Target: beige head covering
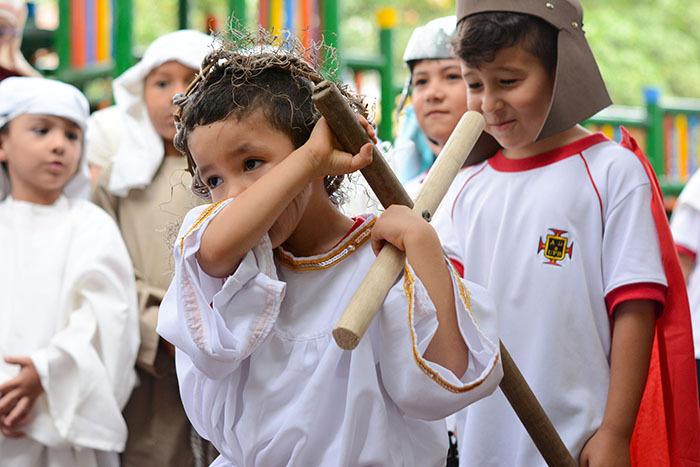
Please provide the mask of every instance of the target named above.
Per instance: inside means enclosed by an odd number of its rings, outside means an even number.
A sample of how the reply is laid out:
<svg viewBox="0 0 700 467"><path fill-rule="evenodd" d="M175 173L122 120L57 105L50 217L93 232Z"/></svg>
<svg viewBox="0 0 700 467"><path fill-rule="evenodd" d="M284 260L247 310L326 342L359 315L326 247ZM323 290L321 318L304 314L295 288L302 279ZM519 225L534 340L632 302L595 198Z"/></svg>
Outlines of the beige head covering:
<svg viewBox="0 0 700 467"><path fill-rule="evenodd" d="M20 115L27 114L50 115L65 118L74 122L84 131L89 113L89 106L86 97L74 86L54 80L34 77L11 77L0 82L0 128ZM88 199L90 190L88 166L83 152L77 172L64 188L63 193L69 198L75 198ZM9 177L4 168L0 168L0 200L4 199L11 190Z"/></svg>
<svg viewBox="0 0 700 467"><path fill-rule="evenodd" d="M176 61L185 66L198 70L205 56L214 46L214 38L196 30L181 30L158 37L145 51L142 60L114 80L113 87L115 102L122 116L122 133L121 143L114 157L109 183L109 190L116 196L125 197L130 189L140 189L150 184L162 162L165 149L161 139L150 120L144 99L144 82L149 73L166 62Z"/></svg>
<svg viewBox="0 0 700 467"><path fill-rule="evenodd" d="M537 139L543 139L570 128L595 114L612 103L611 101L592 52L586 40L583 28L583 12L579 0L458 0L457 9L458 23L467 17L478 13L491 12L509 12L526 14L540 18L558 30L557 53L557 60L553 92L549 111ZM472 164L491 156L499 147L495 140L485 133L468 159Z"/></svg>
<svg viewBox="0 0 700 467"><path fill-rule="evenodd" d="M0 0L0 18L3 22L7 22L15 28L17 32L16 36L10 40L6 41L0 41L0 67L17 73L24 76L39 76L38 72L29 65L22 54L20 49L22 38L22 32L26 21L27 9L25 2L22 0Z"/></svg>

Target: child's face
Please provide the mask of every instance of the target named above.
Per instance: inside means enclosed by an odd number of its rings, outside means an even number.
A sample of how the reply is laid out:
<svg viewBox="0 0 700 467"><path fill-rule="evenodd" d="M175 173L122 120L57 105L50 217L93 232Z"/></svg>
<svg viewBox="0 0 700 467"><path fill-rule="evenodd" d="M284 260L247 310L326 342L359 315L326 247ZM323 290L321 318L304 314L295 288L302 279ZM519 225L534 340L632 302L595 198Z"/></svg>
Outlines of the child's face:
<svg viewBox="0 0 700 467"><path fill-rule="evenodd" d="M548 114L553 90L553 79L538 58L519 45L497 51L494 61L485 63L479 68L471 68L462 61L462 72L467 85L468 109L483 113L486 123L485 131L492 136L505 149L522 149L534 143Z"/></svg>
<svg viewBox="0 0 700 467"><path fill-rule="evenodd" d="M58 198L64 187L77 171L81 153L83 136L80 127L71 121L60 117L46 115L24 114L12 120L6 133L0 134L0 160L7 163L12 189L12 194L14 198L41 204L51 204Z"/></svg>
<svg viewBox="0 0 700 467"><path fill-rule="evenodd" d="M174 113L176 109L172 102L173 96L178 93L184 92L197 71L174 61L169 61L156 68L146 77L144 85L144 98L150 119L157 133L167 142L172 142L176 132L174 120Z"/></svg>
<svg viewBox="0 0 700 467"><path fill-rule="evenodd" d="M461 75L459 59L442 59L440 60L423 60L415 64L412 73L413 90L412 95L413 105L419 125L431 142L432 149L437 153L446 142L461 117L467 109L467 98L466 87Z"/></svg>
<svg viewBox="0 0 700 467"><path fill-rule="evenodd" d="M188 135L188 147L195 162L200 179L210 190L212 201L216 202L229 198L238 196L293 152L295 148L290 138L283 133L271 127L260 109L239 120L234 115L206 126L198 126ZM307 189L294 199L272 227L270 234L273 248L284 242L296 228L308 204L309 190Z"/></svg>

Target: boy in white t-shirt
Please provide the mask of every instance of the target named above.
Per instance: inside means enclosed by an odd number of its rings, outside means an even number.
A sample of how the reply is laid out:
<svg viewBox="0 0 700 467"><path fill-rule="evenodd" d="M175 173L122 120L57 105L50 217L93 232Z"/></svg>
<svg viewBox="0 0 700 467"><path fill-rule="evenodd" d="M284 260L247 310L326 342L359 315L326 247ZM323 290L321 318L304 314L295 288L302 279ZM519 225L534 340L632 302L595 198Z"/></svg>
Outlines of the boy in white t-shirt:
<svg viewBox="0 0 700 467"><path fill-rule="evenodd" d="M468 109L482 112L486 121L485 134L474 149L482 161L464 170L455 181L433 222L447 250L465 265L464 278L486 286L497 301L498 316L481 316L483 324L497 321L500 335L573 456L584 465L681 465L681 460L700 459L697 428L699 421L687 306L683 286L654 176L644 158L577 124L611 103L582 29L582 11L578 1L491 1L461 0L457 5L458 32L455 44L467 85ZM468 408L460 427L460 465L534 466L544 462L501 393Z"/></svg>

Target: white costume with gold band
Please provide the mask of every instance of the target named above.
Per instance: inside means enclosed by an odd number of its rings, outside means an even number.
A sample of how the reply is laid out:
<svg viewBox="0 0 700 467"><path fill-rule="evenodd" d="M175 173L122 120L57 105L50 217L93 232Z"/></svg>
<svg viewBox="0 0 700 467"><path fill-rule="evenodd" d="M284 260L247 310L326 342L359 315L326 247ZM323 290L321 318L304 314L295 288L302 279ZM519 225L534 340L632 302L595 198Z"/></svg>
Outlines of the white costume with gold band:
<svg viewBox="0 0 700 467"><path fill-rule="evenodd" d="M128 433L121 412L135 382L134 363L138 346L138 332L136 298L132 267L127 252L116 225L102 210L87 202L62 196L52 205L38 205L8 198L0 203L0 324L0 356L30 356L39 375L44 392L35 402L30 423L22 429L28 436L18 439L9 439L0 434L0 464L4 467L98 467L118 465L118 454L124 447ZM0 384L17 375L20 367L0 362Z"/></svg>
<svg viewBox="0 0 700 467"><path fill-rule="evenodd" d="M502 374L497 346L476 327L470 311L492 306L483 289L455 278L454 285L460 330L470 350L468 371L461 379L440 366L421 358L437 327L435 311L424 288L409 267L389 293L382 310L354 352L343 351L332 341L331 330L375 259L368 241L373 219L368 219L326 255L298 259L279 249L274 257L267 237L245 256L235 273L225 280L213 278L202 271L194 258L208 223L228 202L191 210L184 222L175 250L176 276L160 308L158 332L177 347L177 369L185 408L195 428L222 453L215 466L328 466L353 465L444 467L447 444L444 417L493 392Z"/></svg>
<svg viewBox="0 0 700 467"><path fill-rule="evenodd" d="M484 162L461 171L432 221L450 258L454 256L464 264L465 278L485 286L495 299L499 316L477 316L484 326L497 322L502 340L575 459L601 422L607 397L610 374L609 362L611 339L610 313L623 301L640 299L664 302L666 281L661 262L659 242L650 209L651 192L649 180L636 155L596 133L564 147L526 159L506 159L501 152ZM546 465L501 391L492 397L479 402L458 415L460 466L533 466Z"/></svg>

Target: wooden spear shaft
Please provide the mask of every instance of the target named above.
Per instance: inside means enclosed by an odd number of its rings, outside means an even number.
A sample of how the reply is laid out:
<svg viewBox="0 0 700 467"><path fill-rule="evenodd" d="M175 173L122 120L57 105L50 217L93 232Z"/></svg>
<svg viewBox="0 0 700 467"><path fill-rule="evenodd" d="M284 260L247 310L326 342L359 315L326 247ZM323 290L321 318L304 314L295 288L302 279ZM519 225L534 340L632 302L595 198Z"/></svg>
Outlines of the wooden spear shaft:
<svg viewBox="0 0 700 467"><path fill-rule="evenodd" d="M548 465L552 466L571 467L577 465L502 342L500 348L504 376L500 384L501 389ZM349 350L355 348L403 267L404 255L391 245L385 245L332 334L340 347ZM328 123L342 147L348 152L355 154L365 144L371 141L352 110L335 85L325 80L316 85L313 95L314 103ZM483 121L477 132L473 131L473 120L467 123L461 121L455 131L458 135L451 136L431 172L436 168L442 173L454 172L449 176L440 175L433 177L429 174L425 184L429 192L422 190L416 202L420 213L429 220L448 186L430 190L430 178L435 178L439 184L445 184L448 177L454 178L458 170L453 163L441 163L442 153L448 151L454 153L455 139L459 139L463 146L461 163L466 158L483 128ZM414 207L410 198L376 147L373 147L373 162L361 172L383 206L398 204Z"/></svg>

